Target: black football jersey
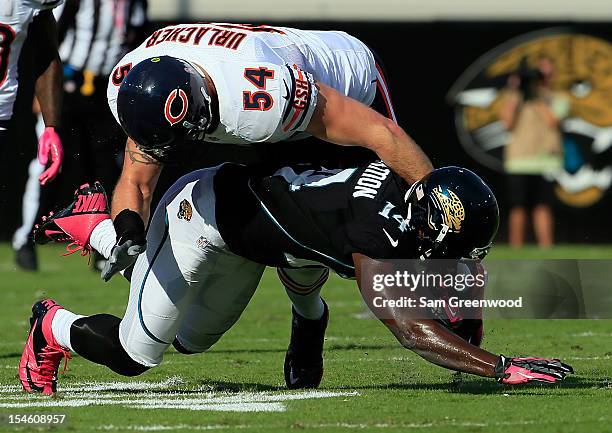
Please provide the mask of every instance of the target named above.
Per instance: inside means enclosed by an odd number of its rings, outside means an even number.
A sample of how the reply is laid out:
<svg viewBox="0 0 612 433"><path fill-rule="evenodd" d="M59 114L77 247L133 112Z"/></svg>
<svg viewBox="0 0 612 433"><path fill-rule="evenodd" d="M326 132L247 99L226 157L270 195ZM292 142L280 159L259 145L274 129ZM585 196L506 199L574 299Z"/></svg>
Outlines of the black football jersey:
<svg viewBox="0 0 612 433"><path fill-rule="evenodd" d="M326 265L342 276L354 277L352 253L360 253L372 258L382 259L395 258L410 258L414 256L407 225L407 206L404 198L410 186L379 160L353 168L335 169L307 166L284 167L268 173L254 173L253 169L231 164L222 166L215 178L216 210L218 227L231 252L270 266L294 267Z"/></svg>

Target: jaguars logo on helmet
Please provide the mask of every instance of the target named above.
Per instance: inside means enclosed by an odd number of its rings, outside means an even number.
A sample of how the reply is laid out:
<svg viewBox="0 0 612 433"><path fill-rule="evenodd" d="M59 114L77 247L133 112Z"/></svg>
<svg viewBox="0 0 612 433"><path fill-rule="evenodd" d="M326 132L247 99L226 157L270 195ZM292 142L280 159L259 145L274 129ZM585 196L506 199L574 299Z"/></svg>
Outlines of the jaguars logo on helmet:
<svg viewBox="0 0 612 433"><path fill-rule="evenodd" d="M464 168L456 167L445 167L433 171L415 184L406 195L408 205L407 226L416 239L417 255L422 258L442 258L457 259L464 258L481 259L487 254L499 224L499 210L495 196L488 186L474 173Z"/></svg>
<svg viewBox="0 0 612 433"><path fill-rule="evenodd" d="M448 195L445 195L441 187L433 189L433 199L436 206L442 213L443 223L451 230L455 232L460 232L461 228L461 224L465 218L465 211L462 203L458 196L452 191L448 191Z"/></svg>

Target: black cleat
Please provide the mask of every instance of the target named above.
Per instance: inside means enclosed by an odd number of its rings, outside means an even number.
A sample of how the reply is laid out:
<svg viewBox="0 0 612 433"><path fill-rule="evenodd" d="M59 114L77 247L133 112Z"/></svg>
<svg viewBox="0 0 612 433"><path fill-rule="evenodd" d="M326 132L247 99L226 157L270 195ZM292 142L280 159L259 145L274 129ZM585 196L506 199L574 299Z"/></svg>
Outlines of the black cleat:
<svg viewBox="0 0 612 433"><path fill-rule="evenodd" d="M18 267L23 270L30 271L38 271L38 263L37 256L34 245L31 241L29 241L19 249L15 251L15 261Z"/></svg>
<svg viewBox="0 0 612 433"><path fill-rule="evenodd" d="M284 368L284 372L286 384L289 389L317 388L322 380L323 374L323 350L325 331L328 323L329 311L327 304L324 301L324 312L322 317L318 320L310 320L300 316L292 307L292 328L290 344L286 353Z"/></svg>

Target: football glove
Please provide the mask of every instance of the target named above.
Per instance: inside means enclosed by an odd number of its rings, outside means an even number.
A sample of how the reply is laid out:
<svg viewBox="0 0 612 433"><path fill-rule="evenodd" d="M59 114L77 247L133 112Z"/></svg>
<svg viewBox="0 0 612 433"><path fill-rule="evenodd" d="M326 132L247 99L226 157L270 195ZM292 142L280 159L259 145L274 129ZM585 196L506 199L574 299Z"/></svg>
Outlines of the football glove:
<svg viewBox="0 0 612 433"><path fill-rule="evenodd" d="M49 181L53 180L57 176L61 169L64 155L64 152L61 140L54 127L46 127L39 140L38 151L38 160L41 165L45 167L47 166L50 156L51 163L47 169L40 175L39 180L40 184L44 185Z"/></svg>
<svg viewBox="0 0 612 433"><path fill-rule="evenodd" d="M495 374L499 383L515 385L534 381L541 382L554 383L565 378L566 375L574 372L573 368L557 359L533 358L509 358L502 355L501 354L495 367Z"/></svg>
<svg viewBox="0 0 612 433"><path fill-rule="evenodd" d="M144 223L141 217L135 212L129 209L125 209L116 216L113 222L117 235L117 242L103 268L101 276L104 281L109 281L112 276L132 265L136 260L139 254L143 253L146 249L146 237Z"/></svg>

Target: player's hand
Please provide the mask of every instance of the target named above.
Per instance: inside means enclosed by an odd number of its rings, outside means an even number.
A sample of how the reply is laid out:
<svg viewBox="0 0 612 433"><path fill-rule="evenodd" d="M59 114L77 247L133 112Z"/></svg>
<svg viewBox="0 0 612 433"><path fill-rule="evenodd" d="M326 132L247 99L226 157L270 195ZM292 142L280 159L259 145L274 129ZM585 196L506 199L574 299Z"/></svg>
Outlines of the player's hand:
<svg viewBox="0 0 612 433"><path fill-rule="evenodd" d="M135 212L128 209L123 209L116 217L113 221L117 235L117 242L102 270L101 276L104 281L108 281L112 276L132 265L136 260L139 254L143 253L146 249L146 240L144 223L139 215Z"/></svg>
<svg viewBox="0 0 612 433"><path fill-rule="evenodd" d="M46 167L50 157L51 161L50 166L40 175L39 180L40 184L44 185L55 178L61 169L64 155L64 152L61 140L54 127L46 127L39 140L38 151L38 160L41 165Z"/></svg>
<svg viewBox="0 0 612 433"><path fill-rule="evenodd" d="M552 383L562 380L569 374L574 372L573 368L557 359L533 358L507 358L500 354L495 370L496 375L498 382L511 385L527 383L534 381Z"/></svg>
<svg viewBox="0 0 612 433"><path fill-rule="evenodd" d="M135 244L130 239L121 244L114 247L111 253L111 255L105 263L101 273L101 277L105 282L109 281L112 276L132 265L136 260L138 256L146 250L146 245L139 245Z"/></svg>

